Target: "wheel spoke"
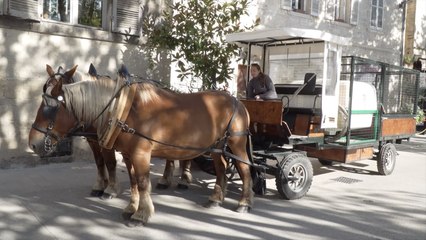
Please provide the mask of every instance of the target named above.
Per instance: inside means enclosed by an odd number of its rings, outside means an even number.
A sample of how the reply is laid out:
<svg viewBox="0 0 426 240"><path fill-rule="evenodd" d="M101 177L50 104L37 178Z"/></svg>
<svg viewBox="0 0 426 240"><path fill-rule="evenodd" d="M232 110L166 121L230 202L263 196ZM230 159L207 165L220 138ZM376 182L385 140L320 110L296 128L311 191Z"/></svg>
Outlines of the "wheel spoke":
<svg viewBox="0 0 426 240"><path fill-rule="evenodd" d="M302 165L296 165L292 167L289 172L289 178L290 176L292 180L289 182L289 186L295 191L299 191L303 188L306 177L306 171Z"/></svg>

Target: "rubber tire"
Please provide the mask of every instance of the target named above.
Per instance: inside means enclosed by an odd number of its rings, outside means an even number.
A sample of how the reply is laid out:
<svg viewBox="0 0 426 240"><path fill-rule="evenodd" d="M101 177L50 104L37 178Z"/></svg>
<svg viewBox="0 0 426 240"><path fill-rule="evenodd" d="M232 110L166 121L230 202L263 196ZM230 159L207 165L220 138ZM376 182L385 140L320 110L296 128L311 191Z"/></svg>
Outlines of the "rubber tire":
<svg viewBox="0 0 426 240"><path fill-rule="evenodd" d="M283 198L289 200L299 199L305 196L309 190L312 184L313 176L313 168L311 163L309 159L305 156L299 153L291 153L285 157L279 164L276 175L276 186L278 191ZM297 180L289 180L289 176L293 177L295 172L301 174ZM298 186L294 186L295 183Z"/></svg>
<svg viewBox="0 0 426 240"><path fill-rule="evenodd" d="M381 147L377 160L377 167L379 174L384 175L390 175L393 171L395 167L396 159L397 154L395 146L391 143L386 143Z"/></svg>

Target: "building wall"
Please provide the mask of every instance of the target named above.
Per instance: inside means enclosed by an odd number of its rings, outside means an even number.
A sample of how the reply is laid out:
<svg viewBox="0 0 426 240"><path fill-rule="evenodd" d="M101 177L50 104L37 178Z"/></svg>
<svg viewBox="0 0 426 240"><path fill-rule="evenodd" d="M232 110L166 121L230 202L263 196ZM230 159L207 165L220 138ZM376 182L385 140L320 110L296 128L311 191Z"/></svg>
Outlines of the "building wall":
<svg viewBox="0 0 426 240"><path fill-rule="evenodd" d="M352 45L343 48L343 55L354 55L388 63L399 65L400 60L401 38L401 32L402 24L400 24L402 19L402 9L399 9L397 1L384 1L384 16L382 29L375 29L370 27L371 5L371 1L360 1L358 17L358 23L352 24L348 21L344 22L340 21L330 20L327 14L326 0L320 0L320 12L318 16L314 16L309 13L309 9L304 13L282 8L282 1L275 0L271 1L259 0L257 3L257 15L260 19L260 24L259 28L269 28L292 27L314 29L322 30L337 35L352 38Z"/></svg>
<svg viewBox="0 0 426 240"><path fill-rule="evenodd" d="M137 76L152 78L168 82L170 77L170 62L166 56L158 57L163 61L153 70L148 69L148 64L143 46L138 38L96 29L42 21L36 22L5 16L0 16L0 167L6 167L16 162L38 159L28 147L28 134L41 101L42 87L47 79L46 64L52 66L55 70L60 66L68 69L78 64L78 71L87 72L90 64L94 64L99 74L116 77L116 72L122 63L126 65L131 73ZM74 145L75 157L92 158L88 147L82 138L75 138Z"/></svg>

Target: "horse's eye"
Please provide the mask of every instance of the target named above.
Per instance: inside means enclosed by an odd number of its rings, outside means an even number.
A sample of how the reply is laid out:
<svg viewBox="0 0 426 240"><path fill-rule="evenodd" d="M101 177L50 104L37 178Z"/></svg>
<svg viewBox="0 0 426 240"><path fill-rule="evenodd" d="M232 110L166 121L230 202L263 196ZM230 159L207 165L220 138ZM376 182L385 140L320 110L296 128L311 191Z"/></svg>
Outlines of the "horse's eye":
<svg viewBox="0 0 426 240"><path fill-rule="evenodd" d="M46 83L45 85L44 83L43 89L43 93L46 93L47 87Z"/></svg>

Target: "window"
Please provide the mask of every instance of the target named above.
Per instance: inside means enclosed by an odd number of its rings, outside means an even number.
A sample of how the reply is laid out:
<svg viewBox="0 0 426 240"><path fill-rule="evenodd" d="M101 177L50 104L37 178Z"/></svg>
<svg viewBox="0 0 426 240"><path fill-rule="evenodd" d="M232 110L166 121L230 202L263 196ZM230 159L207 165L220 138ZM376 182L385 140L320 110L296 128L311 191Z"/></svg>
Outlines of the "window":
<svg viewBox="0 0 426 240"><path fill-rule="evenodd" d="M382 28L383 26L383 0L372 0L371 9L371 17L370 26L376 28Z"/></svg>
<svg viewBox="0 0 426 240"><path fill-rule="evenodd" d="M128 35L140 36L141 32L141 23L142 13L140 0L0 0L0 3L4 1L5 8L4 14L24 19L29 19L37 21L44 20L67 23L71 25L81 25L99 28L105 30ZM153 0L159 4L163 4L162 0Z"/></svg>
<svg viewBox="0 0 426 240"><path fill-rule="evenodd" d="M358 19L359 5L360 0L352 0L351 5L351 10L350 23L352 24L356 24L358 23Z"/></svg>
<svg viewBox="0 0 426 240"><path fill-rule="evenodd" d="M82 0L84 1L79 1L78 22L78 24L86 25L91 26L98 27L102 27L102 17L103 1L101 0Z"/></svg>
<svg viewBox="0 0 426 240"><path fill-rule="evenodd" d="M70 22L70 2L65 0L48 0L43 2L43 16L42 14L43 19L48 19L56 21L66 22Z"/></svg>
<svg viewBox="0 0 426 240"><path fill-rule="evenodd" d="M304 0L292 0L292 9L295 10L304 11Z"/></svg>
<svg viewBox="0 0 426 240"><path fill-rule="evenodd" d="M346 18L346 0L335 0L334 11L335 16L334 17L335 20L339 20L345 22Z"/></svg>
<svg viewBox="0 0 426 240"><path fill-rule="evenodd" d="M319 16L320 10L320 5L319 1L321 0L311 0L311 15L318 16Z"/></svg>
<svg viewBox="0 0 426 240"><path fill-rule="evenodd" d="M304 11L305 9L305 1L311 1L309 0L281 0L281 8L286 9L288 9L298 11Z"/></svg>
<svg viewBox="0 0 426 240"><path fill-rule="evenodd" d="M42 18L56 21L65 22L73 24L78 24L96 27L102 27L102 12L103 0L80 0L76 1L68 0L43 0L43 11Z"/></svg>

